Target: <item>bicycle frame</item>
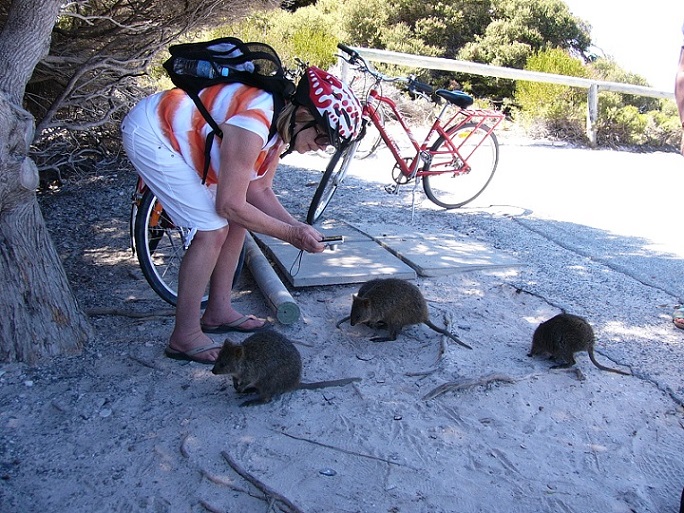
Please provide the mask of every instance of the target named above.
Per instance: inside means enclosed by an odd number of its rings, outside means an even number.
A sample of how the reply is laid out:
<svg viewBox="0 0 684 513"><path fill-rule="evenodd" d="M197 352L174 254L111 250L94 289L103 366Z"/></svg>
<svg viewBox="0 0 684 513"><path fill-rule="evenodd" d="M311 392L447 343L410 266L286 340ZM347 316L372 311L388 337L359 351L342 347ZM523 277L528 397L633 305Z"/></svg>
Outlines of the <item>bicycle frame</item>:
<svg viewBox="0 0 684 513"><path fill-rule="evenodd" d="M378 93L377 84L370 89L366 102L363 107L363 113L377 128L383 140L391 152L401 173L409 179L435 174L452 173L456 175L466 173L471 170L467 161L480 146L482 142L504 119L504 113L482 109L463 109L455 106L456 112L443 124L441 120L451 104L447 102L436 117L422 143L419 142L399 111L395 102L391 99ZM379 102L390 108L399 123L415 151L415 155L409 160L402 158L400 148L394 139L380 122L377 112ZM475 146L469 146L470 152L466 155L461 154L461 150L469 138L473 136L475 129L456 146L449 136L449 132L470 122L474 122L477 128L485 127L485 134ZM434 155L451 155L455 157L449 161L449 165L443 164L441 169L430 168ZM438 137L443 137L449 151L433 151L428 149ZM424 164L423 169L419 170L421 160Z"/></svg>

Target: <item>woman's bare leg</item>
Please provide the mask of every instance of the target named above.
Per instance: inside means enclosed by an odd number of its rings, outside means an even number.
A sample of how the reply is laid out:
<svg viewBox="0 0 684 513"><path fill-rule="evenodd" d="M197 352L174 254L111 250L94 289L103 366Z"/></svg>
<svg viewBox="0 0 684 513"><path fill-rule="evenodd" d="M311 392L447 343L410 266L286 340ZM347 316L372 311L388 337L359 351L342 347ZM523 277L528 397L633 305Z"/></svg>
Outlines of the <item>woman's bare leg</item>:
<svg viewBox="0 0 684 513"><path fill-rule="evenodd" d="M186 352L195 348L211 344L212 340L201 331L200 321L201 313L201 302L212 274L229 234L229 227L211 231L198 231L183 258L179 272L179 281L175 325L169 341L169 347L178 351ZM202 359L211 360L216 358L218 354L218 348L198 355Z"/></svg>
<svg viewBox="0 0 684 513"><path fill-rule="evenodd" d="M242 226L233 223L222 248L213 272L211 276L209 300L202 319L203 323L208 326L216 326L234 321L244 316L232 307L231 300L232 286L237 265L244 242L246 231ZM263 325L263 320L249 319L239 326L243 329L257 328Z"/></svg>

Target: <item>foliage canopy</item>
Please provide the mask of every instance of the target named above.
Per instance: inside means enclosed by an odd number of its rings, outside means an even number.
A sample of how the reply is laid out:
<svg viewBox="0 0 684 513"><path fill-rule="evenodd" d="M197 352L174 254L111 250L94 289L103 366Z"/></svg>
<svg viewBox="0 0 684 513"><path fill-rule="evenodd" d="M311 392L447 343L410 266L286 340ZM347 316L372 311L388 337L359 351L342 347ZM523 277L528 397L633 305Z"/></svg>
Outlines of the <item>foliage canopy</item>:
<svg viewBox="0 0 684 513"><path fill-rule="evenodd" d="M64 168L83 170L92 168L93 162L118 149L118 121L139 98L150 91L146 72L157 55L182 36L241 17L255 8L264 9L280 6L273 0L259 0L248 2L237 0L204 0L193 2L178 0L151 1L147 0L77 0L63 4L52 33L49 55L38 64L26 89L24 106L36 119L35 157L39 168L58 171ZM0 4L0 20L3 24L11 1L3 0Z"/></svg>

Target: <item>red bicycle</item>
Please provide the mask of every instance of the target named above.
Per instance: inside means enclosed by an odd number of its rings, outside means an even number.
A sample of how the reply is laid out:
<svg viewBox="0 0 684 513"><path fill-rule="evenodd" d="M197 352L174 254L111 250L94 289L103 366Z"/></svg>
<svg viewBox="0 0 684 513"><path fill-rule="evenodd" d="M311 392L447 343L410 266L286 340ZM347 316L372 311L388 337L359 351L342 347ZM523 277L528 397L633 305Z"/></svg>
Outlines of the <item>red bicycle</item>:
<svg viewBox="0 0 684 513"><path fill-rule="evenodd" d="M391 193L397 193L399 186L413 182L417 185L421 182L428 198L436 204L447 209L458 208L472 201L480 195L492 180L498 163L499 145L493 130L503 121L505 115L497 110L470 108L474 102L473 98L462 91L441 89L434 90L430 85L419 82L412 77L389 77L371 68L357 52L341 43L337 47L346 54L340 56L358 72L367 76L371 84L361 101L363 107L364 127L361 137L339 149L332 157L315 192L307 214L307 222L312 225L318 221L345 177L367 127L372 123L390 150L396 162L392 172L393 184L385 189ZM433 96L444 102L422 142L418 142L394 101L382 94L382 82L405 82L410 93L432 100ZM402 156L399 146L386 130L384 116L389 111L398 122L411 144L412 154L407 157Z"/></svg>

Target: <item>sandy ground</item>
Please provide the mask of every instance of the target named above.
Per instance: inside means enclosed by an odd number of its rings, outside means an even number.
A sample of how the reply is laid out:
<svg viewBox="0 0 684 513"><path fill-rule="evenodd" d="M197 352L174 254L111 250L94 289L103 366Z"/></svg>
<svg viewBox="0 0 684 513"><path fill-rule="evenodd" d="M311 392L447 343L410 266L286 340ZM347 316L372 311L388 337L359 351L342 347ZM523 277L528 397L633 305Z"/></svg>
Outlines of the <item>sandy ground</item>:
<svg viewBox="0 0 684 513"><path fill-rule="evenodd" d="M482 242L527 264L507 271L484 271L415 280L428 300L433 321L447 323L473 350L443 340L425 326L408 327L396 342L370 343L374 331L365 326L335 328L335 322L349 312L354 285L293 289L303 319L276 328L296 342L303 357L305 381L357 376L363 381L346 387L288 393L265 405L245 408L225 377L211 375L209 366L179 363L162 355L172 322L167 306L148 289L128 246L128 199L135 180L131 172L108 173L40 200L76 294L84 308L112 307L155 315L143 319L110 315L92 317L98 337L78 356L36 363L0 365L0 512L265 512L270 511L395 513L544 512L677 513L684 479L684 333L669 322L672 308L684 299L684 252L672 234L684 161L677 155L584 150L561 146L521 144L503 139L500 171L489 189L473 206L448 213L431 206L418 190L415 216L411 222L411 191L390 197L382 189L391 168L385 154L358 164L325 215L355 223L382 222L395 229L429 232L449 230L466 241ZM598 335L597 358L605 364L631 369L633 376L621 376L596 369L585 354L578 355L577 370L549 370L550 362L526 357L536 325L563 309L588 317ZM303 217L324 160L295 157L279 171L277 189L291 212ZM248 271L241 279L235 302L247 314L272 315Z"/></svg>

